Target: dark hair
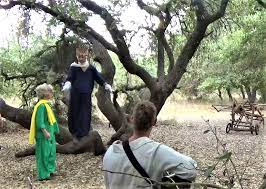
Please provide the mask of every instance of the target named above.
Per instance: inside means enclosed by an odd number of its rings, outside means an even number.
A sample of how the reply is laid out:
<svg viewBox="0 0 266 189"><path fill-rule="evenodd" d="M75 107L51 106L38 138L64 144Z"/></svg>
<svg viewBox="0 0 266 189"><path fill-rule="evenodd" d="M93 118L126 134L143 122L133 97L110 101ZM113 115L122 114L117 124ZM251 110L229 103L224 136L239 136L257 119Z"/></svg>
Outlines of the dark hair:
<svg viewBox="0 0 266 189"><path fill-rule="evenodd" d="M144 102L139 102L134 108L133 112L134 126L135 130L142 131L146 131L152 127L155 123L157 114L157 110L155 106L152 102L148 101L142 101Z"/></svg>

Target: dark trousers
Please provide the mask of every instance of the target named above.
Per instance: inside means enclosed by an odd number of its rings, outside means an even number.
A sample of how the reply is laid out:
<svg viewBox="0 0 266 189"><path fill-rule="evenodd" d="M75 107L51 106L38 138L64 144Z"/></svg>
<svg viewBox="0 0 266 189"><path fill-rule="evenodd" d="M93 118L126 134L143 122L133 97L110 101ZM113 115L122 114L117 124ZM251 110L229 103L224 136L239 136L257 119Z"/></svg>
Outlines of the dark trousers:
<svg viewBox="0 0 266 189"><path fill-rule="evenodd" d="M71 89L70 97L70 101L68 113L68 124L69 130L73 137L79 139L83 137L88 135L89 130L90 132L91 120L91 110L92 106L91 101L91 94L89 93L79 93L76 91L72 91Z"/></svg>

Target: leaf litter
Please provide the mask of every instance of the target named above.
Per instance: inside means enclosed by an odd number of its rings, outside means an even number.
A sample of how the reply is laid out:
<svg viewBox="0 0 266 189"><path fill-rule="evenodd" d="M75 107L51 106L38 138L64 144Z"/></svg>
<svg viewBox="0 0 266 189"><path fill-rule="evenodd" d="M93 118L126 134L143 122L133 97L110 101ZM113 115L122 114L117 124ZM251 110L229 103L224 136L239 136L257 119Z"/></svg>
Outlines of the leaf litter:
<svg viewBox="0 0 266 189"><path fill-rule="evenodd" d="M15 158L15 153L28 147L28 131L12 125L8 131L4 133L0 133L0 188L29 188L29 182L27 177L30 177L35 187L38 188L68 189L72 188L81 189L98 189L105 188L104 184L102 168L102 156L95 157L90 153L86 153L75 155L71 155L57 154L57 164L59 176L49 181L36 181L36 165L34 156L30 156L22 158ZM199 170L197 180L199 182L207 182L221 185L230 182L234 182L234 188L241 188L236 182L236 176L232 167L228 166L231 174L230 181L228 174L227 176L221 163L214 168L210 177L206 178L206 172L207 168L213 165L219 156L217 153L217 143L215 137L209 130L209 126L200 118L191 117L183 119L179 117L177 119L167 120L159 120L159 126L154 128L151 135L152 139L170 146L179 152L190 156L198 162ZM244 189L256 189L262 182L262 177L265 172L264 159L264 155L262 150L264 131L257 135L253 135L249 132L239 132L233 131L228 134L225 133L225 127L229 120L229 116L223 116L208 115L211 125L216 127L219 139L221 139L226 147L236 166L238 173L241 177ZM108 128L108 123L101 125L94 125L94 129L98 130L105 144L114 132L112 128Z"/></svg>

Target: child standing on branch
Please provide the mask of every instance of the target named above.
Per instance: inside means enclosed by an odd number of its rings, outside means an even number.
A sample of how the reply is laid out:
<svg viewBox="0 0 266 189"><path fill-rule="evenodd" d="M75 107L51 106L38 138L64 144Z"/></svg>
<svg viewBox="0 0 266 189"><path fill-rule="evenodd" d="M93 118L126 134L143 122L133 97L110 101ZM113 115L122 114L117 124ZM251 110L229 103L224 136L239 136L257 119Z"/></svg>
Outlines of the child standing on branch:
<svg viewBox="0 0 266 189"><path fill-rule="evenodd" d="M112 87L106 83L104 79L92 64L92 49L90 45L89 47L82 45L76 48L76 53L77 63L75 62L70 65L69 73L67 77L66 81L63 87L62 91L70 90L70 100L68 114L68 124L69 130L73 137L73 142L78 142L82 137L87 136L90 130L91 120L91 112L92 106L91 97L94 86L95 80L99 85L104 86L106 90L112 93Z"/></svg>
<svg viewBox="0 0 266 189"><path fill-rule="evenodd" d="M53 87L45 83L40 85L35 89L37 96L39 100L37 104L35 105L32 116L31 121L30 133L29 138L29 143L32 144L36 143L36 152L35 150L37 167L38 177L39 180L46 180L50 178L56 171L56 146L55 133L59 133L59 131L56 119L52 109L48 101L48 100L52 99L53 95Z"/></svg>

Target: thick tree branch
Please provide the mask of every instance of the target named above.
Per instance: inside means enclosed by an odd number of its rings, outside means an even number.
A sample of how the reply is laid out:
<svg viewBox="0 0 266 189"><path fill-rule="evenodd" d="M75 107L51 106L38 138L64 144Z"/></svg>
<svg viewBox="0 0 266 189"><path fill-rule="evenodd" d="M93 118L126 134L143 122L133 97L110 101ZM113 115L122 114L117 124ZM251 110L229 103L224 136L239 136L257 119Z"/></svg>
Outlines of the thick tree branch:
<svg viewBox="0 0 266 189"><path fill-rule="evenodd" d="M158 69L157 73L159 80L164 79L165 73L165 61L164 50L166 50L165 46L167 43L165 36L165 33L166 29L170 23L171 19L170 12L169 13L169 8L168 5L165 11L166 16L164 18L161 13L158 16L160 20L160 23L157 29L156 30L156 35L158 43L157 45L158 55L157 59L158 63ZM167 49L167 55L169 55L169 50L170 52L171 50L171 49ZM168 56L169 60L171 58Z"/></svg>
<svg viewBox="0 0 266 189"><path fill-rule="evenodd" d="M161 39L165 36L161 33L159 35L158 33L157 40L157 50L158 54L157 57L158 67L157 72L157 76L159 79L159 80L164 78L165 74L164 69L165 62L164 58L164 54L163 39Z"/></svg>
<svg viewBox="0 0 266 189"><path fill-rule="evenodd" d="M192 0L191 3L192 6L195 7L195 11L196 15L198 21L201 21L206 20L207 17L209 17L208 13L205 7L203 0Z"/></svg>
<svg viewBox="0 0 266 189"><path fill-rule="evenodd" d="M158 9L152 8L154 7L149 6L146 4L141 0L137 0L137 3L140 8L144 10L148 13L155 16L159 17L160 14L161 16L161 11Z"/></svg>
<svg viewBox="0 0 266 189"><path fill-rule="evenodd" d="M151 88L155 85L155 81L149 73L143 68L135 63L131 57L129 51L128 47L124 39L124 36L122 32L118 30L115 19L112 16L105 8L101 7L94 2L89 0L78 0L85 8L99 15L105 21L107 29L111 35L113 40L117 46L119 52L116 53L118 56L121 62L125 68L129 73L134 74L138 76L146 83L147 87Z"/></svg>
<svg viewBox="0 0 266 189"><path fill-rule="evenodd" d="M219 9L215 14L211 15L209 15L206 9L202 0L193 0L192 5L196 8L195 10L197 18L196 24L195 28L182 50L172 70L169 74L165 84L168 95L170 95L173 90L183 75L186 71L187 66L190 60L193 56L200 44L200 43L205 36L205 33L209 24L217 20L223 16L224 14L229 0L221 0L220 8Z"/></svg>
<svg viewBox="0 0 266 189"><path fill-rule="evenodd" d="M165 35L162 40L164 48L167 54L169 61L168 73L171 71L174 65L174 57L173 52L165 37Z"/></svg>
<svg viewBox="0 0 266 189"><path fill-rule="evenodd" d="M115 91L119 92L122 91L120 92L131 91L137 90L138 91L146 87L146 85L144 84L136 86L129 87L127 86L125 86L118 89Z"/></svg>
<svg viewBox="0 0 266 189"><path fill-rule="evenodd" d="M1 97L0 99L0 112L3 117L6 118L11 121L15 122L19 124L23 127L27 129L31 128L30 127L30 121L31 115L30 111L25 110L17 108L15 108L6 104L6 103Z"/></svg>
<svg viewBox="0 0 266 189"><path fill-rule="evenodd" d="M5 81L16 79L24 79L32 77L36 77L37 75L37 73L32 74L18 75L9 76L6 72L5 74L3 70L1 70L1 75L4 77Z"/></svg>
<svg viewBox="0 0 266 189"><path fill-rule="evenodd" d="M208 23L209 24L219 19L224 16L227 5L229 1L230 0L221 0L221 2L219 10L214 14L213 15L209 15L209 18L207 19Z"/></svg>
<svg viewBox="0 0 266 189"><path fill-rule="evenodd" d="M186 71L186 68L189 62L189 61L194 54L196 50L200 44L200 42L203 38L204 37L207 26L204 27L204 28L198 24L197 23L197 27L192 34L185 45L180 54L180 55L176 61L176 62L172 70L169 74L166 82L168 86L169 92L170 93L175 86L180 80L182 76Z"/></svg>
<svg viewBox="0 0 266 189"><path fill-rule="evenodd" d="M256 0L262 7L266 9L266 3L261 0Z"/></svg>

